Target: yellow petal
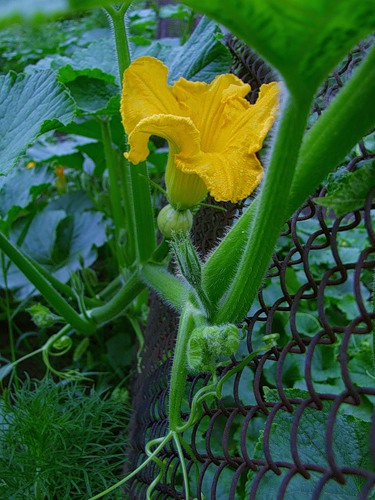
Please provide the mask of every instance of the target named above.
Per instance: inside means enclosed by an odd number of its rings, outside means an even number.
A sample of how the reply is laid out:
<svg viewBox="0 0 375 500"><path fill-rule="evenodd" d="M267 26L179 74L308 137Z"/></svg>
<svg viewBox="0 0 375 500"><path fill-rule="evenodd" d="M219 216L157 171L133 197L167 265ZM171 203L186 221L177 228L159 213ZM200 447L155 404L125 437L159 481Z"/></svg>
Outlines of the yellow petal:
<svg viewBox="0 0 375 500"><path fill-rule="evenodd" d="M170 115L153 115L140 121L131 132L128 137L130 148L130 152L124 154L134 165L146 159L149 153L148 146L148 142L151 135L156 135L164 138L169 142L170 154L178 152L181 156L181 158L192 157L198 154L200 150L200 134L190 118Z"/></svg>
<svg viewBox="0 0 375 500"><path fill-rule="evenodd" d="M175 156L176 167L185 173L196 174L201 178L206 186L209 193L214 197L216 201L231 201L235 203L249 196L259 184L263 175L263 169L261 164L255 154L249 154L246 147L241 148L227 148L226 151L219 153L201 153L195 157L191 158L183 158L178 155Z"/></svg>
<svg viewBox="0 0 375 500"><path fill-rule="evenodd" d="M245 143L248 144L248 153L254 153L260 150L263 144L265 138L276 118L278 107L280 91L280 85L275 82L268 84L261 85L259 96L255 104L248 103L244 105L243 100L233 95L227 100L224 112L221 119L216 138L219 145L224 141L227 146L239 147Z"/></svg>
<svg viewBox="0 0 375 500"><path fill-rule="evenodd" d="M275 83L262 86L257 102L252 105L244 98L251 88L232 74L218 76L210 83L190 82L182 78L172 86L167 85L168 68L152 57L142 57L134 62L124 73L124 89L121 102L121 113L124 126L129 136L130 152L124 155L133 163L137 164L148 156L148 141L151 135L157 135L169 140L170 152L166 176L169 195L175 206L191 206L204 196L206 187L216 200L236 202L248 196L261 181L263 169L255 154L262 146L263 141L276 117L279 97L279 85ZM184 190L184 184L190 188Z"/></svg>
<svg viewBox="0 0 375 500"><path fill-rule="evenodd" d="M250 90L250 86L244 83L233 74L225 74L215 78L210 84L198 82L191 82L182 78L174 84L172 91L181 108L189 115L196 126L201 133L201 147L204 152L212 152L217 150L218 145L216 139L218 128L220 125L221 117L227 102L231 94L241 97L247 108L249 103L242 97L247 95Z"/></svg>
<svg viewBox="0 0 375 500"><path fill-rule="evenodd" d="M202 151L196 157L186 158L177 155L175 159L176 167L187 173L194 173L200 176L212 196L218 201L229 201L236 202L249 196L259 184L263 175L263 167L254 153L261 149L263 141L275 119L277 111L279 98L279 84L273 83L262 86L257 102L253 105L244 99L247 86L234 84L228 80L229 85L221 92L221 104L216 106L216 120L210 123L211 133L212 149L208 151L201 147Z"/></svg>
<svg viewBox="0 0 375 500"><path fill-rule="evenodd" d="M152 57L144 56L134 61L127 69L124 73L123 80L123 90L120 110L123 124L127 134L131 133L140 121L152 115L167 114L181 115L179 106L169 87L167 86L168 68L160 61Z"/></svg>

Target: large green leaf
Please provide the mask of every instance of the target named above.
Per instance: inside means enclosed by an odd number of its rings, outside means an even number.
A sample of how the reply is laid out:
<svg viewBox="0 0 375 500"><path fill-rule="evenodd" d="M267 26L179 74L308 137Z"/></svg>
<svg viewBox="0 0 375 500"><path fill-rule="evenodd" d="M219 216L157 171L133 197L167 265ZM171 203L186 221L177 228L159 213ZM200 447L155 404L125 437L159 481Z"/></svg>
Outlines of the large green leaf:
<svg viewBox="0 0 375 500"><path fill-rule="evenodd" d="M114 50L114 42L111 36L110 30L103 30L102 37L93 41L84 47L76 46L71 49L69 56L57 54L49 55L39 61L34 65L28 66L24 71L28 73L43 69L44 70L48 69L57 70L59 74L59 80L64 83L73 81L75 78L84 76L103 80L110 83L115 83L118 73L116 54Z"/></svg>
<svg viewBox="0 0 375 500"><path fill-rule="evenodd" d="M56 74L51 71L41 71L27 75L18 75L10 74L0 77L0 174L5 174L11 170L25 150L40 134L71 122L74 116L75 110L74 102L64 87L56 81Z"/></svg>
<svg viewBox="0 0 375 500"><path fill-rule="evenodd" d="M170 84L181 77L191 80L209 82L216 76L229 71L231 58L229 51L223 43L219 40L223 35L217 24L204 16L199 23L187 42L183 46L178 46L169 39L160 39L146 46L132 46L132 59L147 55L158 58L169 67L169 80ZM120 92L120 88L116 91L114 83L118 81L118 69L114 49L114 44L109 30L103 32L103 38L94 41L86 47L75 47L69 57L57 54L49 55L34 65L26 68L26 72L31 72L37 69L50 69L58 71L60 81L68 85L70 89L76 79L86 77L91 80L95 80L95 84L87 80L87 85L81 85L85 90L85 100L90 98L90 91L86 90L88 85L97 87L96 92L91 91L91 95L98 93L100 97ZM107 85L98 81L99 80L105 81Z"/></svg>
<svg viewBox="0 0 375 500"><path fill-rule="evenodd" d="M39 166L27 169L23 165L19 165L7 177L0 177L0 217L4 219L10 216L10 219L13 219L21 209L27 207L36 197L41 192L49 185L55 182L55 175L52 169L48 169L44 166Z"/></svg>
<svg viewBox="0 0 375 500"><path fill-rule="evenodd" d="M133 51L133 59L146 55L154 57L159 59L167 65L169 69L168 79L170 84L182 77L189 80L210 82L217 75L228 72L230 68L231 57L229 52L225 45L218 40L223 36L220 29L215 22L204 16L186 43L181 46L175 46L175 44L171 44L170 39L162 40L157 40L146 46L137 46Z"/></svg>
<svg viewBox="0 0 375 500"><path fill-rule="evenodd" d="M88 267L96 260L97 254L96 248L104 244L106 240L105 228L102 213L92 211L93 204L84 192L72 192L62 196L48 204L43 210L18 221L14 224L9 236L13 243L20 242L20 247L23 252L42 266L62 282L67 282L70 278L71 273L84 267ZM17 298L22 299L31 294L36 293L34 288L14 264L7 260L7 286L14 291ZM0 269L0 287L4 287L4 278Z"/></svg>
<svg viewBox="0 0 375 500"><path fill-rule="evenodd" d="M349 415L340 415L336 415L333 438L333 450L336 464L340 467L350 466L370 470L374 470L371 460L370 451L370 423ZM309 407L304 410L298 426L298 436L297 440L298 456L302 463L324 467L328 467L326 449L326 431L329 413L333 402L325 401L323 410L317 410ZM274 461L294 463L291 453L290 438L292 430L294 415L280 409L274 418L270 434L269 451ZM336 500L347 499L357 499L366 480L360 476L346 475L346 483L342 485L333 480L328 481L324 487L321 498L331 498ZM300 474L295 474L289 484L285 493L285 498L292 499L298 499L302 496L311 497L322 475L310 470L311 477L307 480ZM257 497L267 500L272 500L277 497L281 483L290 469L281 467L282 474L278 476L271 470L263 476L257 490ZM306 399L310 397L309 392L289 388L286 392L287 397ZM263 447L264 440L261 434L255 449L253 458L264 460ZM267 389L265 393L266 401L271 402L280 400L277 391ZM258 472L250 471L248 475L247 493L249 493Z"/></svg>
<svg viewBox="0 0 375 500"><path fill-rule="evenodd" d="M218 39L223 34L216 23L205 17L200 22L189 39L183 46L174 48L169 52L165 60L166 65L169 67L169 80L174 81L182 77L191 80L209 82L217 75L228 72L230 67L231 57L229 51Z"/></svg>
<svg viewBox="0 0 375 500"><path fill-rule="evenodd" d="M184 3L204 13L228 27L234 33L254 48L274 66L280 71L291 91L297 94L311 94L330 71L359 40L375 29L375 10L373 0L222 0L185 0Z"/></svg>
<svg viewBox="0 0 375 500"><path fill-rule="evenodd" d="M323 197L313 199L317 204L325 206L334 211L337 217L344 215L352 211L360 209L364 206L367 197L370 191L375 185L375 161L366 163L362 168L354 172L347 172L342 176L337 179L333 178L328 184L327 189L327 194Z"/></svg>

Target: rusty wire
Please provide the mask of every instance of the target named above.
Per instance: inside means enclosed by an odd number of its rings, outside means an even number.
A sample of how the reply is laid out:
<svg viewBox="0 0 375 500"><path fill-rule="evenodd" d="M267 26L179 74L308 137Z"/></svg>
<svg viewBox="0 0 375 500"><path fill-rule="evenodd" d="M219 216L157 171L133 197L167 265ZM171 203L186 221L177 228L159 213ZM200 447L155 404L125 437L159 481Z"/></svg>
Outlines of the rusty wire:
<svg viewBox="0 0 375 500"><path fill-rule="evenodd" d="M375 270L375 244L374 225L375 189L371 189L363 208L340 218L309 199L288 221L281 236L263 287L244 324L247 330L242 350L221 373L239 364L242 356L256 348L262 335L286 330L278 347L254 359L247 367L232 378L222 399L205 405L202 417L184 437L191 448L198 466L197 478L191 481L198 499L277 498L327 498L335 493L344 495L355 484L358 490L357 498L365 500L375 493L375 417L373 413L371 430L359 452L370 457L368 466L359 466L350 460L342 461L342 450L337 445L337 426L350 420L344 415L352 408L354 413L375 402L375 383L366 383L372 378L353 376L350 350L369 340L375 318L369 281ZM151 294L149 323L145 333L145 348L143 352L143 370L133 383L133 416L131 420L127 470L132 470L145 459L145 445L148 440L165 435L168 427L168 384L178 319L176 313ZM241 206L226 204L227 213L205 208L197 218L192 238L203 256L214 247L226 228L241 211ZM368 41L359 45L332 74L319 91L312 110L310 124L314 121L349 77L368 47ZM255 93L261 83L269 80L271 72L255 55L234 38L230 38L228 44L234 59L234 70L247 81L251 80ZM181 468L175 447L169 443L159 456L166 464L163 477L154 490L154 499L183 499ZM128 487L127 498L139 500L146 498L146 490L159 472L158 466L152 463L134 478ZM339 390L325 381L317 367L324 356L328 357L342 381ZM187 419L193 396L209 379L207 373L189 377L184 410ZM375 156L362 140L348 158L344 168L351 169ZM308 460L300 442L309 435L311 421L317 424L321 436L311 433L312 446L320 447L321 460ZM320 319L308 336L300 324L307 310ZM338 314L336 297L352 296L350 314ZM348 251L355 230L360 231L361 243L358 252ZM303 392L292 392L297 365L304 375L298 384ZM277 444L283 424L287 446L282 454ZM186 454L187 468L192 479L196 474L196 466L190 456ZM295 492L292 485L296 479L303 484L303 491ZM274 486L273 493L267 493L270 484ZM325 195L324 186L316 196Z"/></svg>

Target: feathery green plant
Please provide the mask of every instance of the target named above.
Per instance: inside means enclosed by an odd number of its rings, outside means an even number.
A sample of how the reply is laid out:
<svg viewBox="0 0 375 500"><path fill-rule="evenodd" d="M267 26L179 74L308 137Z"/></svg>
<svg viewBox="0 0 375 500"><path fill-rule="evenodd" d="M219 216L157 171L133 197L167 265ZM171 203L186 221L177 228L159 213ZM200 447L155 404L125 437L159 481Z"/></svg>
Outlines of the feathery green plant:
<svg viewBox="0 0 375 500"><path fill-rule="evenodd" d="M0 400L0 497L12 499L82 499L111 486L116 480L116 471L122 468L124 459L123 452L127 419L127 407L119 398L104 398L96 391L75 383L57 383L49 378L39 381L27 380L14 395L9 393ZM120 490L116 493L121 497Z"/></svg>

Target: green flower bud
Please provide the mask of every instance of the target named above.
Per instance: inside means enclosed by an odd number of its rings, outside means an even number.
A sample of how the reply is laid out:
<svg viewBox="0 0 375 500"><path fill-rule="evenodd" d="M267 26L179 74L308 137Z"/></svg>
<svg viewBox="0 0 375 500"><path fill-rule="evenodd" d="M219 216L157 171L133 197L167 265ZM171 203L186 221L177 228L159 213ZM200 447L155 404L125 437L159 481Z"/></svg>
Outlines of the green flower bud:
<svg viewBox="0 0 375 500"><path fill-rule="evenodd" d="M193 222L193 218L192 214L190 210L184 210L182 211L174 209L169 203L160 211L158 215L157 220L158 227L162 234L167 238L171 238L173 233L185 233L190 231Z"/></svg>
<svg viewBox="0 0 375 500"><path fill-rule="evenodd" d="M188 342L187 353L187 357L189 368L194 372L211 372L215 370L218 362L221 358L227 357L236 352L239 346L240 338L238 329L235 325L229 324L224 325L202 326L194 329Z"/></svg>
<svg viewBox="0 0 375 500"><path fill-rule="evenodd" d="M201 285L202 266L195 249L188 235L181 236L183 237L176 236L172 238L170 245L173 250L176 259L181 273L190 285L197 287Z"/></svg>

